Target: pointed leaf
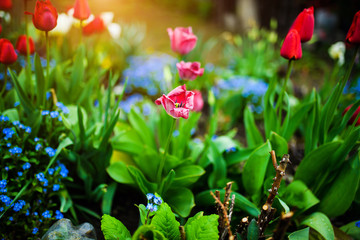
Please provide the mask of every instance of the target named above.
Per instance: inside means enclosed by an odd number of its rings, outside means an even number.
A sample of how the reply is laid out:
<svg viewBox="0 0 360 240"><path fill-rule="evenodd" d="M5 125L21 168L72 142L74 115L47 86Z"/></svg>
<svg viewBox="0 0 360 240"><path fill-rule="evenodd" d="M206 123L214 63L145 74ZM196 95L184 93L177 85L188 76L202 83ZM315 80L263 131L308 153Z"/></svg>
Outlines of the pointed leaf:
<svg viewBox="0 0 360 240"><path fill-rule="evenodd" d="M206 216L202 216L197 219L195 219L188 224L185 225L185 229L186 237L187 240L215 240L219 239L218 232L218 220L219 216L214 214L212 215Z"/></svg>
<svg viewBox="0 0 360 240"><path fill-rule="evenodd" d="M312 228L322 235L326 240L334 240L335 238L333 229L330 221L328 217L324 214L320 212L315 212L309 216L304 219L301 223L301 225L306 225Z"/></svg>
<svg viewBox="0 0 360 240"><path fill-rule="evenodd" d="M34 61L35 67L36 83L37 91L36 95L37 99L37 105L38 107L42 106L45 107L46 95L46 88L47 88L44 75L43 68L41 63L40 58L38 54L35 54L35 63Z"/></svg>
<svg viewBox="0 0 360 240"><path fill-rule="evenodd" d="M299 230L294 232L289 235L289 240L302 240L309 239L309 232L310 228L308 226L307 228Z"/></svg>
<svg viewBox="0 0 360 240"><path fill-rule="evenodd" d="M157 230L161 232L164 236L165 238L170 239L176 240L180 239L180 234L179 230L180 222L176 221L174 213L172 212L170 207L164 202L165 203L162 203L159 209L156 213L151 222L151 225L155 226Z"/></svg>
<svg viewBox="0 0 360 240"><path fill-rule="evenodd" d="M141 171L137 168L132 166L128 166L128 169L130 173L133 178L134 182L138 185L139 188L142 192L144 194L156 192L157 186L157 184L149 182L145 177Z"/></svg>
<svg viewBox="0 0 360 240"><path fill-rule="evenodd" d="M118 220L115 218L110 216L110 215L105 214L102 216L101 223L101 229L104 235L105 240L112 240L116 239L127 240L131 240L131 235L127 228Z"/></svg>
<svg viewBox="0 0 360 240"><path fill-rule="evenodd" d="M148 127L145 121L139 113L138 113L132 108L128 116L130 122L132 127L136 130L143 143L155 149L155 143L153 134Z"/></svg>
<svg viewBox="0 0 360 240"><path fill-rule="evenodd" d="M262 136L255 123L254 117L252 112L250 111L249 107L246 107L244 111L244 123L246 136L247 142L248 147L251 148L256 147L260 145L264 142Z"/></svg>
<svg viewBox="0 0 360 240"><path fill-rule="evenodd" d="M247 236L247 240L258 240L259 238L259 228L255 219L252 219L248 227Z"/></svg>
<svg viewBox="0 0 360 240"><path fill-rule="evenodd" d="M304 211L319 203L320 202L319 200L303 182L299 180L295 180L287 186L283 195L282 194L282 199L289 205L293 207L296 207Z"/></svg>
<svg viewBox="0 0 360 240"><path fill-rule="evenodd" d="M133 178L131 174L129 173L127 165L123 162L119 161L110 165L106 170L110 177L114 180L120 183L129 184L133 184L135 183Z"/></svg>
<svg viewBox="0 0 360 240"><path fill-rule="evenodd" d="M184 188L182 187L180 188L171 188L165 193L164 198L166 202L170 205L172 209L182 217L187 217L190 213L191 209L195 206L193 193L188 188Z"/></svg>

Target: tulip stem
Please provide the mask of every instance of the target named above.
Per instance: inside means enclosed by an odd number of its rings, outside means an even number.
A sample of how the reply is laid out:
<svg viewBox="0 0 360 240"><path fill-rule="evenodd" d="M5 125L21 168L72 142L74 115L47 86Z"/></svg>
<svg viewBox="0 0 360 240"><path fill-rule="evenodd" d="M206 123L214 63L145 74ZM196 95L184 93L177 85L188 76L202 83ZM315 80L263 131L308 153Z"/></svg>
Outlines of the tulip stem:
<svg viewBox="0 0 360 240"><path fill-rule="evenodd" d="M83 43L83 20L80 20L80 44Z"/></svg>
<svg viewBox="0 0 360 240"><path fill-rule="evenodd" d="M288 78L289 80L290 76L293 66L294 61L291 58L288 63L288 67L286 75L284 80L284 84L281 90L281 92L279 96L279 98L276 105L276 112L279 111L279 122L281 126L282 116L282 105L283 99L287 86Z"/></svg>
<svg viewBox="0 0 360 240"><path fill-rule="evenodd" d="M33 99L34 93L33 94L32 79L31 70L30 51L30 39L28 29L28 24L27 17L25 14L25 25L26 41L27 63L26 70L27 88L30 92L30 96L32 100ZM24 6L26 12L27 6L27 0L24 0Z"/></svg>
<svg viewBox="0 0 360 240"><path fill-rule="evenodd" d="M50 82L50 72L49 74L50 70L50 42L48 34L48 31L44 32L46 33L46 46L47 62L47 69L46 67L47 76L46 78L47 80L45 84L45 89L47 90L49 82Z"/></svg>
<svg viewBox="0 0 360 240"><path fill-rule="evenodd" d="M7 80L7 76L8 68L6 65L5 69L4 78L4 84L0 93L1 98L6 89Z"/></svg>
<svg viewBox="0 0 360 240"><path fill-rule="evenodd" d="M165 146L164 153L163 157L159 165L158 171L157 174L157 182L160 183L161 181L162 173L164 166L168 149L172 138L173 132L175 128L176 124L176 118L174 118L170 130L167 141Z"/></svg>

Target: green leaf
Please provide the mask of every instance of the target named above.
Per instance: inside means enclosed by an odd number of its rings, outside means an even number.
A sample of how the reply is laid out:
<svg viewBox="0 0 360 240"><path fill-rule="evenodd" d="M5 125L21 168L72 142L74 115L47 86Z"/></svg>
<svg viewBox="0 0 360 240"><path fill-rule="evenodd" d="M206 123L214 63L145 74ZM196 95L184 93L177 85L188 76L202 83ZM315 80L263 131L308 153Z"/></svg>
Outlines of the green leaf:
<svg viewBox="0 0 360 240"><path fill-rule="evenodd" d="M129 184L133 184L135 183L133 178L131 174L129 173L127 165L123 162L119 161L112 164L106 169L107 172L112 179L120 183Z"/></svg>
<svg viewBox="0 0 360 240"><path fill-rule="evenodd" d="M175 169L176 176L175 177L173 185L178 186L184 187L188 186L196 182L205 172L205 170L199 166L197 165L181 165Z"/></svg>
<svg viewBox="0 0 360 240"><path fill-rule="evenodd" d="M35 67L36 83L37 91L36 95L37 99L37 105L38 107L42 106L45 107L46 96L46 92L47 86L46 86L44 74L42 65L38 54L35 54L35 61L34 63Z"/></svg>
<svg viewBox="0 0 360 240"><path fill-rule="evenodd" d="M102 199L102 206L101 204L102 209L102 213L105 214L110 214L111 212L112 205L114 197L116 192L117 184L116 182L112 182L107 188L105 193Z"/></svg>
<svg viewBox="0 0 360 240"><path fill-rule="evenodd" d="M78 122L80 133L80 143L83 144L84 144L85 140L85 129L83 119L83 113L82 115L81 107L78 107L77 111L78 117Z"/></svg>
<svg viewBox="0 0 360 240"><path fill-rule="evenodd" d="M11 69L9 69L10 74L17 94L19 98L21 104L27 114L31 115L31 114L35 109L30 100L26 95L24 91L18 81L17 77Z"/></svg>
<svg viewBox="0 0 360 240"><path fill-rule="evenodd" d="M120 109L116 114L111 120L109 126L104 133L102 137L102 140L100 144L100 149L105 148L106 145L110 143L108 142L110 137L113 132L113 130L118 120L120 113Z"/></svg>
<svg viewBox="0 0 360 240"><path fill-rule="evenodd" d="M244 111L244 123L246 136L247 142L248 147L251 148L256 147L260 145L264 142L262 136L255 123L254 117L249 107L246 107Z"/></svg>
<svg viewBox="0 0 360 240"><path fill-rule="evenodd" d="M303 229L302 229L294 232L289 235L289 240L302 240L309 239L309 232L310 228L308 227Z"/></svg>
<svg viewBox="0 0 360 240"><path fill-rule="evenodd" d="M259 229L257 223L255 219L252 219L248 227L247 236L247 240L258 240L259 238Z"/></svg>
<svg viewBox="0 0 360 240"><path fill-rule="evenodd" d="M265 175L269 160L270 156L269 152L271 151L271 146L269 140L267 142L255 149L247 161L244 166L242 177L243 183L245 189L248 194L253 195L257 194L261 189L264 181Z"/></svg>
<svg viewBox="0 0 360 240"><path fill-rule="evenodd" d="M131 240L131 235L127 228L118 220L115 218L110 216L110 215L105 214L102 216L101 223L101 229L104 235L105 240Z"/></svg>
<svg viewBox="0 0 360 240"><path fill-rule="evenodd" d="M360 240L360 228L356 226L356 222L358 222L359 221L355 221L351 222L339 228L347 234L354 238L356 240Z"/></svg>
<svg viewBox="0 0 360 240"><path fill-rule="evenodd" d="M334 217L339 216L345 213L352 203L355 197L358 188L360 176L360 170L359 156L357 155L350 160L345 163L342 168L338 170L339 173L328 188L326 189L325 194L322 198L319 206L319 210L325 214L330 217Z"/></svg>
<svg viewBox="0 0 360 240"><path fill-rule="evenodd" d="M314 212L314 213L304 219L301 223L301 225L305 225L310 227L317 231L319 233L327 240L334 240L335 238L333 229L330 221L328 217L324 214L320 212Z"/></svg>
<svg viewBox="0 0 360 240"><path fill-rule="evenodd" d="M274 106L274 101L277 83L277 79L271 77L270 82L268 89L265 94L264 99L264 120L265 132L266 138L269 138L271 131L273 131L277 132L277 126L278 126L277 122L278 120L276 112Z"/></svg>
<svg viewBox="0 0 360 240"><path fill-rule="evenodd" d="M254 149L248 148L241 148L237 150L237 151L226 156L226 159L225 157L228 166L239 163L248 159L253 151L254 151Z"/></svg>
<svg viewBox="0 0 360 240"><path fill-rule="evenodd" d="M288 153L288 144L286 140L282 137L276 133L275 132L271 132L270 136L270 140L269 138L271 144L272 150L274 150L276 154L276 156L283 156L283 155Z"/></svg>
<svg viewBox="0 0 360 240"><path fill-rule="evenodd" d="M238 144L231 138L227 136L220 136L213 140L213 141L218 150L218 152L222 154L224 152L228 149L233 148L233 147L238 148Z"/></svg>
<svg viewBox="0 0 360 240"><path fill-rule="evenodd" d="M160 231L157 231L155 226L149 225L142 225L136 230L132 238L132 240L145 240L143 239L150 240L164 240L166 239Z"/></svg>
<svg viewBox="0 0 360 240"><path fill-rule="evenodd" d="M85 47L82 43L78 48L75 57L71 73L71 79L69 91L71 93L70 96L73 100L79 97L80 90L79 85L83 82L84 78L85 69L84 65L85 53Z"/></svg>
<svg viewBox="0 0 360 240"><path fill-rule="evenodd" d="M162 203L159 209L156 213L151 222L151 225L155 226L157 231L158 230L163 234L165 238L175 240L180 239L180 234L179 230L180 222L176 221L174 213L172 212L170 207L164 202L165 203Z"/></svg>
<svg viewBox="0 0 360 240"><path fill-rule="evenodd" d="M215 240L219 239L218 232L218 220L219 216L214 214L212 215L206 216L202 216L198 218L194 219L189 223L188 222L185 226L186 239L189 240L210 240L214 239Z"/></svg>
<svg viewBox="0 0 360 240"><path fill-rule="evenodd" d="M60 143L57 149L56 150L55 154L51 159L49 163L46 168L44 173L46 173L48 170L52 165L55 161L62 150L62 149L67 147L68 146L72 145L73 143L71 139L67 137L68 138L63 139Z"/></svg>
<svg viewBox="0 0 360 240"><path fill-rule="evenodd" d="M250 201L242 195L236 192L231 192L232 196L234 193L235 197L235 207L234 205L235 210L242 210L248 214L249 214L254 217L256 217L260 214L260 210L257 208L255 204ZM223 189L210 189L212 190L207 190L200 193L196 195L196 204L202 206L206 207L210 207L214 205L214 203L213 205L214 200L210 193L210 191L214 192L215 190L219 190L220 194L220 196L223 200L225 194L225 190Z"/></svg>
<svg viewBox="0 0 360 240"><path fill-rule="evenodd" d="M303 182L299 180L295 180L287 186L283 195L282 194L282 199L289 205L293 207L296 207L304 211L319 203L319 200Z"/></svg>
<svg viewBox="0 0 360 240"><path fill-rule="evenodd" d="M2 113L3 116L8 116L11 122L12 121L18 121L20 120L19 115L19 114L16 108L11 108L9 109L8 109L3 112Z"/></svg>
<svg viewBox="0 0 360 240"><path fill-rule="evenodd" d="M209 143L209 148L206 156L211 164L213 165L213 170L210 174L208 181L210 188L218 187L218 182L226 178L227 169L226 168L226 163L224 159L220 153L219 153L215 143L210 140Z"/></svg>
<svg viewBox="0 0 360 240"><path fill-rule="evenodd" d="M132 108L128 116L130 124L137 132L143 143L154 149L156 149L154 138L154 137L143 118L141 117L139 113L138 113Z"/></svg>
<svg viewBox="0 0 360 240"><path fill-rule="evenodd" d="M137 168L132 166L128 166L128 170L131 175L132 176L134 181L142 192L144 194L155 192L156 192L157 186L157 184L149 182L145 177L141 171Z"/></svg>
<svg viewBox="0 0 360 240"><path fill-rule="evenodd" d="M187 188L182 187L178 188L171 188L165 193L164 198L166 202L170 205L172 209L182 217L187 217L190 213L191 209L195 206L193 193Z"/></svg>

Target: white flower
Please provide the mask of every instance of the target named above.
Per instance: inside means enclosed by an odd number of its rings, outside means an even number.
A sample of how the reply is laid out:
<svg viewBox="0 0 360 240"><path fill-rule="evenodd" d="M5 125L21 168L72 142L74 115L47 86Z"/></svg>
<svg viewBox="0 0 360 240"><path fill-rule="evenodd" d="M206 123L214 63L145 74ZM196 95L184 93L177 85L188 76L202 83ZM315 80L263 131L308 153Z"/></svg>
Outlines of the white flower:
<svg viewBox="0 0 360 240"><path fill-rule="evenodd" d="M337 42L330 47L328 51L331 58L335 60L338 60L338 63L340 66L344 64L345 47L345 43L341 41L340 41L338 42Z"/></svg>
<svg viewBox="0 0 360 240"><path fill-rule="evenodd" d="M121 26L119 24L115 23L110 23L107 27L110 34L113 39L118 39L120 37L121 31Z"/></svg>
<svg viewBox="0 0 360 240"><path fill-rule="evenodd" d="M100 14L100 19L101 17L104 22L105 26L107 26L112 23L114 17L114 13L112 12L104 12Z"/></svg>
<svg viewBox="0 0 360 240"><path fill-rule="evenodd" d="M51 32L52 34L57 35L64 35L68 33L70 29L73 24L73 17L70 16L65 13L60 13L58 16L57 25Z"/></svg>

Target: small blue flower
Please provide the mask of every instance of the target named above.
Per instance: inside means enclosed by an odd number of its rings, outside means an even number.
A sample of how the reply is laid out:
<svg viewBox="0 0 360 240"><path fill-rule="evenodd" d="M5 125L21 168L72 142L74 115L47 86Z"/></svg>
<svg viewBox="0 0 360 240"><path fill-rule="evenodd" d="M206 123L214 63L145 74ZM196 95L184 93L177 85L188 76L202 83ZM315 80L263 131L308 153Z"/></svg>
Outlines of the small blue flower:
<svg viewBox="0 0 360 240"><path fill-rule="evenodd" d="M34 216L38 216L38 212L34 212L33 214Z"/></svg>
<svg viewBox="0 0 360 240"><path fill-rule="evenodd" d="M3 207L0 207L0 212L1 212L5 209Z"/></svg>
<svg viewBox="0 0 360 240"><path fill-rule="evenodd" d="M154 205L152 203L148 203L146 207L147 210L153 211L153 209Z"/></svg>
<svg viewBox="0 0 360 240"><path fill-rule="evenodd" d="M55 215L56 220L57 219L61 219L64 218L63 214L58 210L56 210Z"/></svg>
<svg viewBox="0 0 360 240"><path fill-rule="evenodd" d="M32 130L31 127L27 126L26 128L25 126L25 132L29 134L30 134Z"/></svg>
<svg viewBox="0 0 360 240"><path fill-rule="evenodd" d="M162 199L159 197L155 197L153 200L155 204L160 205L162 204Z"/></svg>
<svg viewBox="0 0 360 240"><path fill-rule="evenodd" d="M51 218L51 214L50 214L49 210L46 210L46 211L42 213L42 216L45 218Z"/></svg>
<svg viewBox="0 0 360 240"><path fill-rule="evenodd" d="M25 205L27 203L23 200L20 200L14 204L13 209L15 212L19 212Z"/></svg>
<svg viewBox="0 0 360 240"><path fill-rule="evenodd" d="M54 175L52 174L56 171L52 168L49 168L48 171L49 175Z"/></svg>
<svg viewBox="0 0 360 240"><path fill-rule="evenodd" d="M12 125L13 124L15 126L19 126L20 124L20 122L18 121L13 121Z"/></svg>
<svg viewBox="0 0 360 240"><path fill-rule="evenodd" d="M146 196L149 201L152 200L155 196L155 195L151 193L147 193L149 194L146 194Z"/></svg>
<svg viewBox="0 0 360 240"><path fill-rule="evenodd" d="M5 168L6 171L9 171L9 167L7 165Z"/></svg>
<svg viewBox="0 0 360 240"><path fill-rule="evenodd" d="M0 188L6 188L7 184L7 180L3 179L5 180L1 180L0 183Z"/></svg>
<svg viewBox="0 0 360 240"><path fill-rule="evenodd" d="M22 169L23 167L23 170L29 169L31 166L32 165L28 162L24 164L23 163Z"/></svg>
<svg viewBox="0 0 360 240"><path fill-rule="evenodd" d="M96 99L94 102L94 107L98 107L99 105L99 101Z"/></svg>
<svg viewBox="0 0 360 240"><path fill-rule="evenodd" d="M50 111L48 110L44 110L40 113L44 116L47 115L49 115Z"/></svg>
<svg viewBox="0 0 360 240"><path fill-rule="evenodd" d="M195 128L192 128L190 134L193 135L195 134L196 130Z"/></svg>
<svg viewBox="0 0 360 240"><path fill-rule="evenodd" d="M13 221L13 217L11 217L13 216L9 217L9 221Z"/></svg>
<svg viewBox="0 0 360 240"><path fill-rule="evenodd" d="M173 135L172 133L173 137L176 137L180 135L178 134L180 134L178 130L174 130Z"/></svg>
<svg viewBox="0 0 360 240"><path fill-rule="evenodd" d="M46 100L50 100L49 99L51 96L52 95L50 91L46 92Z"/></svg>
<svg viewBox="0 0 360 240"><path fill-rule="evenodd" d="M213 135L212 137L212 141L213 140L217 139L218 136L217 135Z"/></svg>
<svg viewBox="0 0 360 240"><path fill-rule="evenodd" d="M36 142L38 142L40 139L41 138L35 137L34 140Z"/></svg>
<svg viewBox="0 0 360 240"><path fill-rule="evenodd" d="M19 171L17 174L19 175L17 176L22 176L23 174L24 173Z"/></svg>
<svg viewBox="0 0 360 240"><path fill-rule="evenodd" d="M33 235L37 234L38 230L38 228L33 228L32 233L33 234L35 234Z"/></svg>
<svg viewBox="0 0 360 240"><path fill-rule="evenodd" d="M7 143L6 145L7 147L11 147L11 143Z"/></svg>
<svg viewBox="0 0 360 240"><path fill-rule="evenodd" d="M25 216L29 216L30 214L29 210L27 208L26 214L25 212Z"/></svg>
<svg viewBox="0 0 360 240"><path fill-rule="evenodd" d="M10 206L10 204L12 201L13 200L9 197L5 195L0 195L0 199L6 206Z"/></svg>
<svg viewBox="0 0 360 240"><path fill-rule="evenodd" d="M50 157L51 157L55 156L55 152L56 152L53 148L49 147L47 147L46 146L45 151L49 156Z"/></svg>
<svg viewBox="0 0 360 240"><path fill-rule="evenodd" d="M4 122L9 121L9 117L7 116L5 116L1 115L0 118L0 122Z"/></svg>
<svg viewBox="0 0 360 240"><path fill-rule="evenodd" d="M59 116L59 112L57 111L51 111L50 114L51 118L57 118Z"/></svg>
<svg viewBox="0 0 360 240"><path fill-rule="evenodd" d="M38 151L42 148L42 145L39 143L37 143L35 147L35 150Z"/></svg>
<svg viewBox="0 0 360 240"><path fill-rule="evenodd" d="M20 155L22 153L22 149L19 147L14 147L10 149L9 148L9 152L14 155L16 154Z"/></svg>
<svg viewBox="0 0 360 240"><path fill-rule="evenodd" d="M19 103L18 101L14 103L14 107L16 107L20 105L20 101Z"/></svg>
<svg viewBox="0 0 360 240"><path fill-rule="evenodd" d="M61 169L59 174L64 178L68 176L69 171L68 170L65 166L65 165L59 162L58 161L58 166L54 169L57 170L58 170L59 167Z"/></svg>
<svg viewBox="0 0 360 240"><path fill-rule="evenodd" d="M360 221L357 221L355 224L356 227L360 228Z"/></svg>
<svg viewBox="0 0 360 240"><path fill-rule="evenodd" d="M58 184L54 184L53 187L53 191L58 191L60 189L60 185Z"/></svg>

